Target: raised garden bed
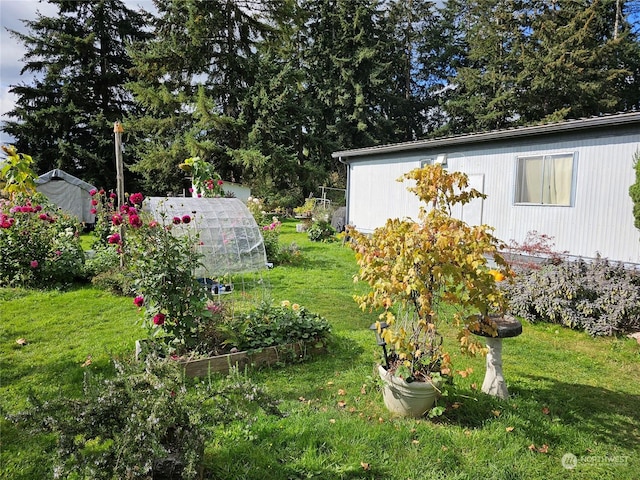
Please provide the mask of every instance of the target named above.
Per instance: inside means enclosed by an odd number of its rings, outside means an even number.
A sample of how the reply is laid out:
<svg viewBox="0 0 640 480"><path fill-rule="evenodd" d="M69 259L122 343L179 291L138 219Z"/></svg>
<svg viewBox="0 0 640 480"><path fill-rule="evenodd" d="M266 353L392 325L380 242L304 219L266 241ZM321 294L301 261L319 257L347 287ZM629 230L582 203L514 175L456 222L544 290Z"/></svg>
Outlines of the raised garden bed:
<svg viewBox="0 0 640 480"><path fill-rule="evenodd" d="M298 342L291 344L267 347L257 350L237 352L205 358L189 359L178 359L177 361L185 367L185 374L189 377L202 377L212 373L226 374L233 368L242 369L246 367L262 367L282 363L300 362L308 358L326 353L326 347L323 343L311 342ZM146 340L137 340L136 345L136 358L141 358Z"/></svg>
<svg viewBox="0 0 640 480"><path fill-rule="evenodd" d="M185 366L185 374L190 377L201 377L213 373L228 373L232 367L240 369L246 366L253 367L260 367L273 365L279 363L288 363L301 361L309 357L326 353L326 347L322 344L300 343L268 347L255 351L245 351L201 359L179 361Z"/></svg>

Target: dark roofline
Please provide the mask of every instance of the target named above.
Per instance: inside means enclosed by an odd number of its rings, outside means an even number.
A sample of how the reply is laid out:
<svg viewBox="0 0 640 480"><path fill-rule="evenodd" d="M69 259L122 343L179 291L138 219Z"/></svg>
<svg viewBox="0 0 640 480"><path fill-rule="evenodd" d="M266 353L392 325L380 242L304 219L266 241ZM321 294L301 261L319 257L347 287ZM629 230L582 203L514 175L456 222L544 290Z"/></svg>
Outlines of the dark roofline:
<svg viewBox="0 0 640 480"><path fill-rule="evenodd" d="M566 121L555 123L522 127L478 133L455 135L439 138L414 141L333 152L331 158L337 158L344 162L348 162L350 158L411 150L445 147L449 146L505 140L515 138L531 137L557 133L578 131L596 128L622 126L640 122L640 112L617 114Z"/></svg>

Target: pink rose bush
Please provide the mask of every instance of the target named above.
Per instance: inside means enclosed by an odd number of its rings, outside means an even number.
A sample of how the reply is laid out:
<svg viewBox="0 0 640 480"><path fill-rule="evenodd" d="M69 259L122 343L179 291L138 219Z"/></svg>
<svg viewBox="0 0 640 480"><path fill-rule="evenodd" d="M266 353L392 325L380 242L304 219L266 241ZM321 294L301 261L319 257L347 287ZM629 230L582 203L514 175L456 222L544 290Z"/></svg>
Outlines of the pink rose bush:
<svg viewBox="0 0 640 480"><path fill-rule="evenodd" d="M40 193L14 195L12 200L0 200L0 286L29 288L34 287L55 287L64 286L83 276L85 257L79 239L80 224L74 218L60 212Z"/></svg>
<svg viewBox="0 0 640 480"><path fill-rule="evenodd" d="M134 296L133 303L142 313L144 325L152 336L166 344L171 352L180 352L192 349L197 345L200 331L205 322L212 314L207 308L207 292L194 277L193 273L200 263L200 256L193 247L198 243L197 235L189 231L184 235L174 235L173 230L177 225L184 226L191 224L192 217L188 215L165 218L160 221L152 217L141 208L145 197L137 192L129 195L125 204L117 208L113 197L103 191L93 194L100 212L96 229L101 240L93 247L98 251L115 251L124 267L126 277L130 279Z"/></svg>

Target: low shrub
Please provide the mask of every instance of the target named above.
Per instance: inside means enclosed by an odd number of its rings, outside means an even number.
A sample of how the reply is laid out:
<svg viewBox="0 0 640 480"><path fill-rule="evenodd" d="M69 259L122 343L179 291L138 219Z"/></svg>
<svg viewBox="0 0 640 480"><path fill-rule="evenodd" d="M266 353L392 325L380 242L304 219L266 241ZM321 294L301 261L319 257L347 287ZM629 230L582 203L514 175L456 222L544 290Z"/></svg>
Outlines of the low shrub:
<svg viewBox="0 0 640 480"><path fill-rule="evenodd" d="M236 347L241 350L256 349L293 343L301 341L310 342L323 342L328 338L331 329L327 320L319 315L311 312L304 307L284 300L280 305L273 305L268 302L264 301L254 309L235 320L232 330L237 336L235 340Z"/></svg>
<svg viewBox="0 0 640 480"><path fill-rule="evenodd" d="M328 220L321 219L319 220L315 220L307 230L307 234L309 239L317 242L334 240L336 231Z"/></svg>
<svg viewBox="0 0 640 480"><path fill-rule="evenodd" d="M168 478L194 479L202 477L202 458L206 440L212 437L216 425L223 425L235 420L251 421L260 408L271 414L279 414L276 401L246 377L233 373L223 381L214 383L210 381L200 382L188 388L177 362L160 360L150 355L145 362L123 363L115 362L117 372L115 378L101 379L85 375L84 395L78 399L61 397L52 401L43 402L31 396L31 408L21 413L8 416L8 420L34 433L54 433L57 437L57 445L52 478L131 479Z"/></svg>
<svg viewBox="0 0 640 480"><path fill-rule="evenodd" d="M640 330L640 275L627 269L621 265L611 263L604 259L597 259L591 263L583 260L546 265L538 270L523 271L506 288L512 313L532 322L541 321L560 324L578 330L584 330L593 335L615 335Z"/></svg>

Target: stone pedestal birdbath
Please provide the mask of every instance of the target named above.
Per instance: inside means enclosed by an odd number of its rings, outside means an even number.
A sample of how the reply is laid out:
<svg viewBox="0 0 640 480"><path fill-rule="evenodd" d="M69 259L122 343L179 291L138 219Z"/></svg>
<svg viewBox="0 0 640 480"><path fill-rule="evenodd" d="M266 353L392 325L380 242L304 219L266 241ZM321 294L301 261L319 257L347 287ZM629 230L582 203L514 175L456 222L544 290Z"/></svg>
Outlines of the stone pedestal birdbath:
<svg viewBox="0 0 640 480"><path fill-rule="evenodd" d="M509 395L502 371L502 340L505 338L516 337L522 333L522 323L510 316L505 315L503 316L490 317L496 324L497 335L493 336L489 333L482 329L478 331L472 331L474 334L485 337L488 350L486 357L486 371L484 381L482 387L482 392L505 400ZM486 325L487 331L492 329Z"/></svg>

